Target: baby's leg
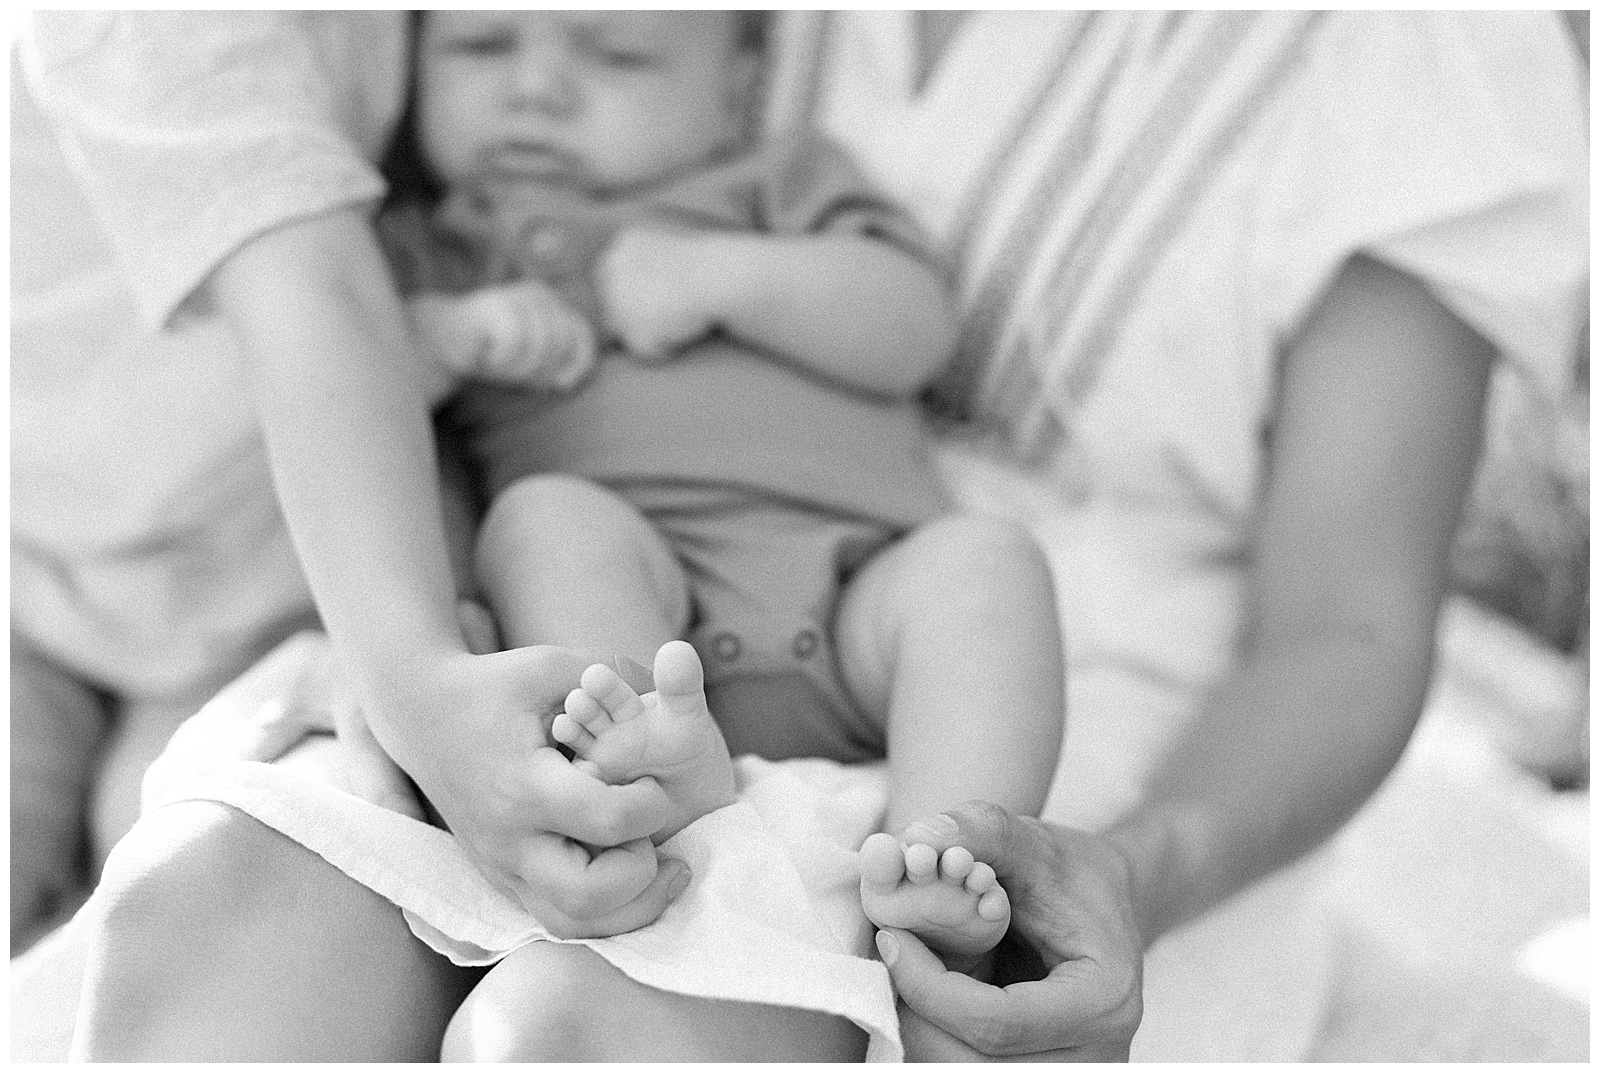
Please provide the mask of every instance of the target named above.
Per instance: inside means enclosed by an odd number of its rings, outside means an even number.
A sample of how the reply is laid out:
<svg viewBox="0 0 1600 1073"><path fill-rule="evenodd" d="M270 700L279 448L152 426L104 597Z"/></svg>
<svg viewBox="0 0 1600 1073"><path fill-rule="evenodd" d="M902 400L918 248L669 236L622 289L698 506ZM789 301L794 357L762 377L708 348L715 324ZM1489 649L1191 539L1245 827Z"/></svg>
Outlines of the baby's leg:
<svg viewBox="0 0 1600 1073"><path fill-rule="evenodd" d="M1025 814L1038 814L1056 768L1064 722L1064 657L1052 579L1041 551L1023 530L996 519L953 517L933 522L892 546L861 569L841 598L836 639L846 682L871 712L884 714L891 785L887 830L900 831L910 820L980 797ZM909 928L951 953L965 955L1003 936L1006 922L988 919L999 901L971 888L961 860L950 862L948 873L938 877L920 852L907 847L892 855L880 839L863 859L863 902L874 922ZM906 924L907 915L925 919L924 927Z"/></svg>
<svg viewBox="0 0 1600 1073"><path fill-rule="evenodd" d="M503 641L509 647L547 643L622 655L648 667L660 645L683 634L690 614L687 583L682 569L666 542L630 504L597 484L564 475L542 474L521 479L498 494L480 529L476 550L477 577L497 620Z"/></svg>
<svg viewBox="0 0 1600 1073"><path fill-rule="evenodd" d="M892 793L886 829L899 830L912 819L976 798L984 798L1025 814L1038 814L1056 769L1064 721L1064 653L1052 579L1042 552L1024 530L998 519L953 516L930 523L879 554L859 571L841 597L836 639L844 679L869 712L884 714Z"/></svg>
<svg viewBox="0 0 1600 1073"><path fill-rule="evenodd" d="M477 558L480 576L508 644L550 643L626 656L656 670L658 689L641 698L612 668L596 664L568 699L567 713L549 728L551 735L589 761L598 776L614 784L653 775L672 802L656 841L662 841L694 819L732 800L732 769L727 747L706 707L700 663L691 646L675 640L688 626L689 600L686 576L667 542L630 504L596 484L569 477L543 474L516 482L498 496L480 533Z"/></svg>
<svg viewBox="0 0 1600 1073"><path fill-rule="evenodd" d="M707 705L702 664L692 645L678 639L662 646L655 655L653 674L657 689L641 697L611 668L600 663L585 670L579 688L569 693L564 710L551 725L552 737L570 747L603 780L617 785L649 775L658 781L672 805L662 827L653 837L658 845L701 816L733 802L735 790L732 763L725 740Z"/></svg>
<svg viewBox="0 0 1600 1073"><path fill-rule="evenodd" d="M467 999L449 1025L441 1057L444 1061L531 1062L770 1062L860 1062L865 1052L865 1034L847 1020L820 1013L758 1004L705 999L652 989L629 978L586 946L536 942L517 950L495 966Z"/></svg>

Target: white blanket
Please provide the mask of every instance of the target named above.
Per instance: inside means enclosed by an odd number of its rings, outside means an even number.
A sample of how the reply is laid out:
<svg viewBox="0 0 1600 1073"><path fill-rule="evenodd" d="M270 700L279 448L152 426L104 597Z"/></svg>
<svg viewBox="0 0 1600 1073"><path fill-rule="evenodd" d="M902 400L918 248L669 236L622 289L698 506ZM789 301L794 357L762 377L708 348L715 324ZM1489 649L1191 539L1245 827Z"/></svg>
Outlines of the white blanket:
<svg viewBox="0 0 1600 1073"><path fill-rule="evenodd" d="M773 763L751 755L735 759L737 802L702 818L662 845L661 853L688 863L693 881L654 924L606 939L556 940L535 917L492 886L446 831L372 804L309 776L243 756L274 757L282 745L259 733L261 706L314 692L328 641L309 631L287 641L190 719L145 779L145 812L179 800L210 799L230 804L303 845L401 908L415 935L459 965L488 965L531 941L575 942L590 947L632 978L651 987L696 996L794 1007L846 1017L869 1033L868 1060L897 1061L903 1056L888 971L871 956L873 930L860 909L855 850L880 825L887 802L887 783L882 764L847 766L813 758Z"/></svg>
<svg viewBox="0 0 1600 1073"><path fill-rule="evenodd" d="M1031 521L1056 564L1074 669L1065 755L1046 817L1093 827L1105 824L1137 797L1158 745L1176 732L1194 694L1227 651L1238 567L1216 552L1217 536L1182 520L1091 518L1089 511L1064 509L1041 481L965 453L945 452L946 471L969 504ZM1396 877L1352 864L1373 857L1336 846L1329 852L1252 889L1160 941L1145 959L1145 1019L1134 1041L1134 1060L1286 1061L1304 1058L1328 1031L1326 1000L1331 986L1348 1006L1351 989L1371 982L1347 978L1361 968L1333 960L1327 894L1332 889L1339 918L1391 933ZM11 1058L59 1062L66 1054L87 939L81 917L12 964ZM818 842L784 847L791 860L825 858L857 837L848 827L856 804L835 812L821 768L743 761L741 813L714 817L720 831L749 833L757 819L780 839L809 823ZM1441 677L1456 682L1467 669L1501 684L1488 704L1511 720L1550 703L1527 683L1544 681L1548 671L1533 655L1492 645L1447 613L1441 640ZM187 790L231 798L255 793L307 839L325 839L313 802L332 791L259 773L262 765L242 765L251 774L233 787L214 770L210 786L192 782ZM1475 849L1481 869L1510 876L1549 866L1537 853L1541 843L1500 822L1510 811L1500 797L1476 790L1490 846ZM1360 828L1363 847L1414 843L1418 832L1394 833L1397 822L1424 826L1423 840L1447 841L1462 812L1458 801L1446 817L1380 806ZM803 905L791 886L785 900L741 905L743 915L771 912L784 926L799 919L808 904L811 921L834 922L839 904L853 906L851 885L839 882L832 903L814 867ZM1505 904L1495 919L1532 936L1570 914L1569 900L1530 899ZM1464 890L1444 900L1429 886L1426 898L1401 891L1413 920L1456 930L1471 899ZM730 876L690 855L705 846L681 850L697 875L683 905L747 897ZM410 870L383 879L372 860L399 857L360 841L337 851L378 890L419 878ZM461 935L492 950L526 923L492 908ZM438 913L466 919L477 895L441 883L424 897ZM172 780L181 747L204 750L202 723L189 723L190 746L174 745L167 777L154 771L146 786L161 798L183 791ZM1460 719L1462 691L1438 683L1423 728ZM1431 766L1405 763L1397 780L1425 791L1456 762L1450 752ZM1380 1011L1398 1026L1418 1024L1425 1013L1392 1001ZM810 815L771 808L778 791L819 806ZM1384 1039L1374 1053L1400 1060L1414 1054L1405 1040ZM671 848L714 832L709 822L686 830ZM831 978L881 973L879 965L866 961ZM627 937L608 941L615 957L634 957ZM877 1002L864 991L845 1000L868 1012ZM865 816L870 780L854 784ZM822 818L841 813L845 827L828 830ZM386 814L370 818L374 826L408 822ZM682 976L693 987L698 973L691 967ZM829 965L842 964L841 945ZM769 955L762 966L787 962Z"/></svg>

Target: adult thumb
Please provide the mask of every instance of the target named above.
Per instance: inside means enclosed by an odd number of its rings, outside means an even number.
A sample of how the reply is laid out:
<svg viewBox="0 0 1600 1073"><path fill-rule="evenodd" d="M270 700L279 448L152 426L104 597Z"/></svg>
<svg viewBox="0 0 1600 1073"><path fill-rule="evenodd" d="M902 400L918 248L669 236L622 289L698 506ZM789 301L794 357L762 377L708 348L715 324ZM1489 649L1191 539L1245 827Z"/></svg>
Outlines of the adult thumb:
<svg viewBox="0 0 1600 1073"><path fill-rule="evenodd" d="M958 1037L964 1037L965 1022L974 1011L988 1005L997 990L962 973L952 971L910 931L885 927L877 932L875 939L880 956L888 969L899 998L926 1020Z"/></svg>
<svg viewBox="0 0 1600 1073"><path fill-rule="evenodd" d="M998 875L1005 876L1028 864L1032 856L1018 844L1022 821L1002 806L987 801L972 800L938 815L914 821L902 832L901 841L907 844L926 843L942 854L948 848L959 845L969 850L975 859L991 864Z"/></svg>

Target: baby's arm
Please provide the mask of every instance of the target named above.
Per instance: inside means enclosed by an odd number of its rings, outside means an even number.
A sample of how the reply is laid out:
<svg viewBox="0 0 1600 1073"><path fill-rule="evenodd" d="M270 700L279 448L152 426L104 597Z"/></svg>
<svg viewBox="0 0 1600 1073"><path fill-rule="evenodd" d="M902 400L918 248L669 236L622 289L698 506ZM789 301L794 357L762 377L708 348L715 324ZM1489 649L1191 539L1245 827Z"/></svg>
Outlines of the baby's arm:
<svg viewBox="0 0 1600 1073"><path fill-rule="evenodd" d="M876 394L898 397L913 396L949 359L955 340L955 319L944 282L930 266L888 243L858 234L777 235L749 232L686 232L639 228L621 234L602 260L598 280L609 323L633 351L662 353L697 339L716 326L758 349L781 355L827 377Z"/></svg>

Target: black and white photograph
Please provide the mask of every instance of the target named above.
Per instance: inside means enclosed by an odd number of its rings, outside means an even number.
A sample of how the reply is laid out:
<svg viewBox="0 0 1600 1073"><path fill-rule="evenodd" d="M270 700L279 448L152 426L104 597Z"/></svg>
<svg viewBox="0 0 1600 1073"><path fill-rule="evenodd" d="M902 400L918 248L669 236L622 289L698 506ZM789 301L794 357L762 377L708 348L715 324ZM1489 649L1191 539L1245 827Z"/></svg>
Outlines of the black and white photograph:
<svg viewBox="0 0 1600 1073"><path fill-rule="evenodd" d="M11 1062L1589 1062L1591 1055L1590 577L1590 16L1588 10L447 8L18 10L9 14L10 1052Z"/></svg>

